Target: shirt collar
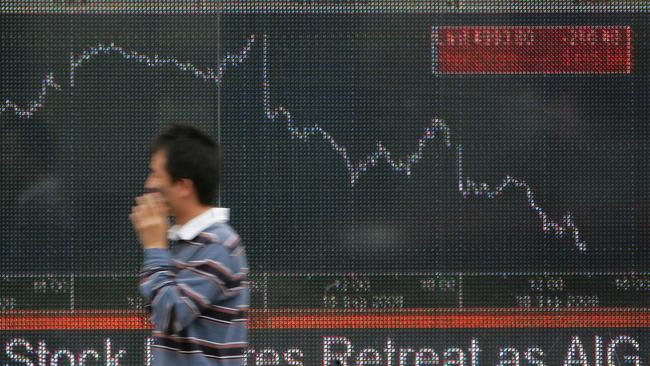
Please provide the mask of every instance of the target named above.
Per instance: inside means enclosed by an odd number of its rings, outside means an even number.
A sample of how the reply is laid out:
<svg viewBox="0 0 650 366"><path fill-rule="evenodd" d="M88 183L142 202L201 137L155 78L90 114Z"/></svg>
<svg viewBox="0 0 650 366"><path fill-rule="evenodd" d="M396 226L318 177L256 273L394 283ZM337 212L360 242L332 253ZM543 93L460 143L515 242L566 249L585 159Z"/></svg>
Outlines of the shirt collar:
<svg viewBox="0 0 650 366"><path fill-rule="evenodd" d="M229 220L229 208L214 207L195 217L183 225L173 225L168 231L167 235L169 240L189 240L193 239L201 233L202 231L216 223L221 222L225 222Z"/></svg>

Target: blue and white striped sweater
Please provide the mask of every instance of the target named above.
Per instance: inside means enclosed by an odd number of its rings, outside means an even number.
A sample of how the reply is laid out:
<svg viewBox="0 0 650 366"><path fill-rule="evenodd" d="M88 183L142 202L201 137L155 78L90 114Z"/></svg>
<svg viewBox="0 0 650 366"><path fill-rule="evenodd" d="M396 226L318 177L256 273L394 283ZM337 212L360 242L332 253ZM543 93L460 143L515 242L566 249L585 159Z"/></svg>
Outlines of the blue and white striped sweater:
<svg viewBox="0 0 650 366"><path fill-rule="evenodd" d="M231 366L243 364L244 351L247 346L247 314L250 302L250 295L247 276L248 267L244 249L237 234L227 223L217 222L206 228L192 240L179 240L172 243L171 250L161 249L145 249L145 259L141 274L140 291L150 305L154 341L152 345L152 366L168 365L216 365Z"/></svg>

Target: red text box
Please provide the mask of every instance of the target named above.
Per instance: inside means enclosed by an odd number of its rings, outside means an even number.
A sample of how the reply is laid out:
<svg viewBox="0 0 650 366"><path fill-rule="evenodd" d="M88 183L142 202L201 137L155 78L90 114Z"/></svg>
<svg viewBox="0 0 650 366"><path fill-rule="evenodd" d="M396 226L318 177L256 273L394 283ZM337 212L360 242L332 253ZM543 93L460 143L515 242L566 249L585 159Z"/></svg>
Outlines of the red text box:
<svg viewBox="0 0 650 366"><path fill-rule="evenodd" d="M631 74L633 65L632 56L632 30L630 26L444 26L432 28L432 69L434 73L443 74Z"/></svg>

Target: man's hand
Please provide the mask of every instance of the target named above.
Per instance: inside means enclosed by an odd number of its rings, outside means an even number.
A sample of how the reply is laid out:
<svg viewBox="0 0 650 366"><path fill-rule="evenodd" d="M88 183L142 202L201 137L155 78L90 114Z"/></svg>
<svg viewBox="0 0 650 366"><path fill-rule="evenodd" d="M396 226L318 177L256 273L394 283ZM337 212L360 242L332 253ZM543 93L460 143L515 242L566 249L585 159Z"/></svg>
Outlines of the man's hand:
<svg viewBox="0 0 650 366"><path fill-rule="evenodd" d="M168 249L167 232L169 225L168 217L169 215L169 210L160 193L150 193L136 198L137 206L133 207L130 218L137 233L144 249L156 248Z"/></svg>

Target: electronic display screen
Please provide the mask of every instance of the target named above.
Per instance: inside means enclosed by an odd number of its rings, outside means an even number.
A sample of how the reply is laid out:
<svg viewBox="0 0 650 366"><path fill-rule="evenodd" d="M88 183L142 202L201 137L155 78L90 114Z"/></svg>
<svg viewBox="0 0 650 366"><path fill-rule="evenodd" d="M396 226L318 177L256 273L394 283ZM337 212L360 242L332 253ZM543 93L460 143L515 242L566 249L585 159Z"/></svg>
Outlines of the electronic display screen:
<svg viewBox="0 0 650 366"><path fill-rule="evenodd" d="M90 2L11 2L0 9L1 150L0 361L1 365L138 365L150 363L150 327L137 286L143 253L128 217L136 197L144 192L151 140L169 123L180 122L196 125L224 145L225 179L217 205L231 209L231 224L242 238L250 265L252 300L247 365L646 365L650 356L649 155L648 101L649 17L643 1L484 1L467 3L462 1L247 1L178 3Z"/></svg>

